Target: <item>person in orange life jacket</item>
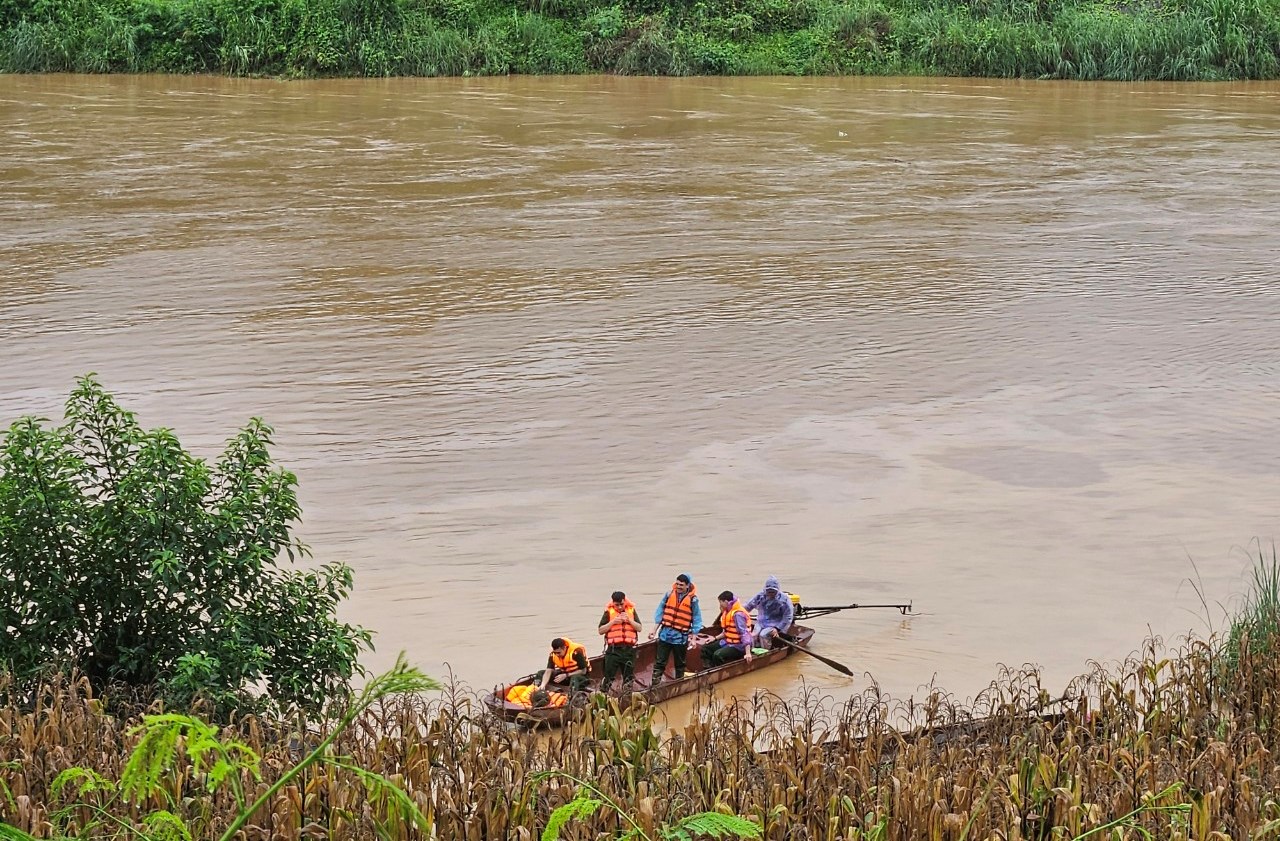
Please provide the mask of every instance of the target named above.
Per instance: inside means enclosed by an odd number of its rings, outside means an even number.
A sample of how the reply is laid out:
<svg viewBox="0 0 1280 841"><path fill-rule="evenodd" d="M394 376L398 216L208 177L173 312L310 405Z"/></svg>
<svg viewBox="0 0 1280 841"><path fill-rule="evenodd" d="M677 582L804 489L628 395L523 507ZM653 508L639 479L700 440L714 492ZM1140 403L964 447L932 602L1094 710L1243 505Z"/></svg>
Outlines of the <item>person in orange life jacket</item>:
<svg viewBox="0 0 1280 841"><path fill-rule="evenodd" d="M657 686L665 671L668 660L674 653L674 670L676 680L684 677L688 643L691 634L702 628L702 617L696 590L687 572L678 575L672 588L658 604L654 621L657 627L649 635L650 640L657 636L657 642L651 686Z"/></svg>
<svg viewBox="0 0 1280 841"><path fill-rule="evenodd" d="M515 685L509 688L505 695L505 700L531 709L565 706L568 701L567 696L561 693L542 689L530 684L528 685Z"/></svg>
<svg viewBox="0 0 1280 841"><path fill-rule="evenodd" d="M614 591L611 596L611 601L606 605L599 624L598 633L605 637L606 647L603 662L603 680L601 686L602 691L609 691L618 673L622 674L622 691L631 691L634 681L635 647L642 625L635 615L635 606L622 591Z"/></svg>
<svg viewBox="0 0 1280 841"><path fill-rule="evenodd" d="M584 691L589 681L589 665L584 647L568 639L557 637L551 641L551 652L548 658L547 667L536 675L540 688L546 689L551 682L561 685L568 684L573 691Z"/></svg>
<svg viewBox="0 0 1280 841"><path fill-rule="evenodd" d="M718 598L721 611L718 623L722 631L704 650L704 662L710 661L710 665L720 665L743 658L750 662L753 656L752 652L753 640L750 615L731 591L723 591Z"/></svg>

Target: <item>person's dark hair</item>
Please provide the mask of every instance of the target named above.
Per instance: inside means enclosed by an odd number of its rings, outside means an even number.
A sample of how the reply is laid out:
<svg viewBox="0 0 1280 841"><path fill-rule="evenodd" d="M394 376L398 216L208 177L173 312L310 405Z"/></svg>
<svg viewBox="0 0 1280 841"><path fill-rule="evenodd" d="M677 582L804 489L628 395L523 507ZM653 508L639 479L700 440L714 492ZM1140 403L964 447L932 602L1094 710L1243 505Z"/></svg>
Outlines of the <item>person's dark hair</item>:
<svg viewBox="0 0 1280 841"><path fill-rule="evenodd" d="M690 577L686 574L682 573L676 577L676 581L678 581L687 584L692 584Z"/></svg>
<svg viewBox="0 0 1280 841"><path fill-rule="evenodd" d="M558 637L551 640L551 649L567 648L567 645L564 639Z"/></svg>
<svg viewBox="0 0 1280 841"><path fill-rule="evenodd" d="M626 597L624 591L614 591L611 597L612 601L616 603L622 603Z"/></svg>
<svg viewBox="0 0 1280 841"><path fill-rule="evenodd" d="M538 689L533 692L530 697L530 701L533 707L536 708L547 706L550 702L550 695L546 690Z"/></svg>
<svg viewBox="0 0 1280 841"><path fill-rule="evenodd" d="M734 601L734 594L730 591L726 590L721 593L718 597L719 600L726 601Z"/></svg>

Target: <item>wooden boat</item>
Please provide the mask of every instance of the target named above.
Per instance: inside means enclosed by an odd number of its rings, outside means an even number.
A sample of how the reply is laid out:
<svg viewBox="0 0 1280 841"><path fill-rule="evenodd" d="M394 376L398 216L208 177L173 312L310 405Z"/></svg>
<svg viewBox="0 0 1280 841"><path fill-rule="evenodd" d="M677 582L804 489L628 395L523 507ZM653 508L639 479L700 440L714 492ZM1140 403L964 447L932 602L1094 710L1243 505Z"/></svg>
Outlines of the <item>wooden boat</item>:
<svg viewBox="0 0 1280 841"><path fill-rule="evenodd" d="M753 656L751 662L741 659L717 666L705 667L702 658L702 646L695 643L710 640L710 632L706 629L700 634L694 636L686 658L686 676L678 681L674 677L674 664L669 659L665 675L657 686L650 685L657 641L645 641L636 646L635 680L633 690L653 704L701 690L714 684L774 665L795 652L791 647L779 646ZM590 677L588 692L572 696L569 705L531 709L505 700L506 691L512 686L530 684L536 682L536 674L527 675L504 686L499 686L484 698L484 703L492 712L505 720L528 726L558 727L570 720L581 708L588 694L602 690L600 685L603 677L603 654L589 659ZM789 635L796 646L807 647L814 634L814 629L793 623ZM615 679L615 685L603 691L617 694L620 690L620 679Z"/></svg>

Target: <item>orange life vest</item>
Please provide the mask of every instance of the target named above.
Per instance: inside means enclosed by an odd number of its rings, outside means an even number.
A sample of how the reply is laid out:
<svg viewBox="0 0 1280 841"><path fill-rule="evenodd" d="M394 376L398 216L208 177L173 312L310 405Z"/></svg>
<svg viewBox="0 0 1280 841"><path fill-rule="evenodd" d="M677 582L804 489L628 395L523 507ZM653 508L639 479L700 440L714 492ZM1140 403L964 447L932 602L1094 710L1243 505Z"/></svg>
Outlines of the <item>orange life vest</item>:
<svg viewBox="0 0 1280 841"><path fill-rule="evenodd" d="M517 685L510 687L505 696L505 701L522 705L526 707L532 707L531 696L538 686L530 684L528 685Z"/></svg>
<svg viewBox="0 0 1280 841"><path fill-rule="evenodd" d="M521 705L527 708L533 708L532 696L539 688L535 685L517 685L510 687L505 696L506 701ZM567 696L561 693L548 690L549 702L546 707L557 707L564 706L567 702Z"/></svg>
<svg viewBox="0 0 1280 841"><path fill-rule="evenodd" d="M743 641L735 621L735 614L740 613L746 615L746 626L748 635L750 635L752 626L751 616L744 608L739 600L735 600L729 609L721 613L719 622L725 636L725 644L739 647Z"/></svg>
<svg viewBox="0 0 1280 841"><path fill-rule="evenodd" d="M605 636L606 645L617 645L632 646L636 644L638 636L633 623L628 622L609 626ZM631 619L635 619L635 606L630 599L625 599L622 611L619 611L612 601L605 606L610 622L624 612Z"/></svg>
<svg viewBox="0 0 1280 841"><path fill-rule="evenodd" d="M585 659L585 648L581 645L574 642L564 637L566 647L565 654L563 658L556 655L553 649L551 653L551 659L554 667L562 671L567 674L572 674L582 670L574 657L575 652L582 651Z"/></svg>
<svg viewBox="0 0 1280 841"><path fill-rule="evenodd" d="M696 594L696 588L691 584L683 599L678 598L674 588L669 592L663 610L662 625L685 634L692 630L692 604Z"/></svg>

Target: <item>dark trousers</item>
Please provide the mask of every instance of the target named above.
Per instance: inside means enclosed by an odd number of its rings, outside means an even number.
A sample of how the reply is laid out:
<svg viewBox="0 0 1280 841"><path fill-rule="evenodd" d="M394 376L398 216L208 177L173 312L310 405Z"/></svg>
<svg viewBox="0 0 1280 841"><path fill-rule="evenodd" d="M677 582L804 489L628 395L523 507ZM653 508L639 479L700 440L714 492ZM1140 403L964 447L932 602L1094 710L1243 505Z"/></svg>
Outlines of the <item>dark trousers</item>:
<svg viewBox="0 0 1280 841"><path fill-rule="evenodd" d="M707 654L713 665L722 665L745 657L745 651L739 647L730 645L721 639Z"/></svg>
<svg viewBox="0 0 1280 841"><path fill-rule="evenodd" d="M563 691L566 682L572 691L583 691L588 687L589 677L585 672L578 672L568 676L567 681L560 682L556 681L556 677L566 674L558 669L553 669L551 678L548 684L548 689ZM540 685L545 670L537 672L535 679Z"/></svg>
<svg viewBox="0 0 1280 841"><path fill-rule="evenodd" d="M665 671L668 660L674 653L674 663L675 679L682 679L685 675L685 671L687 648L687 643L672 644L659 639L656 644L655 658L653 674L651 685L656 685L661 679Z"/></svg>
<svg viewBox="0 0 1280 841"><path fill-rule="evenodd" d="M632 687L634 680L634 673L636 654L634 646L611 645L606 650L603 661L603 680L601 686L602 691L609 691L612 687L615 678L619 673L622 677L622 690L627 691Z"/></svg>

